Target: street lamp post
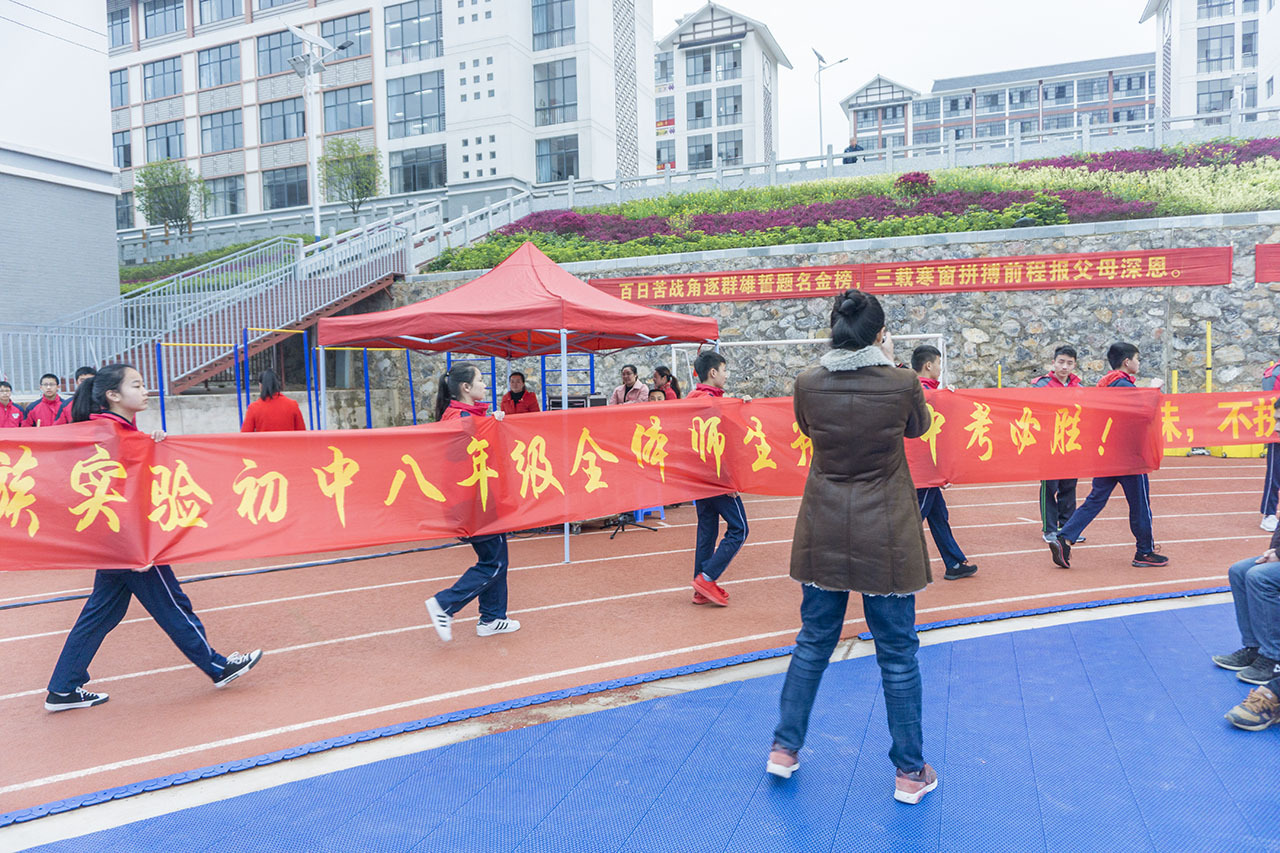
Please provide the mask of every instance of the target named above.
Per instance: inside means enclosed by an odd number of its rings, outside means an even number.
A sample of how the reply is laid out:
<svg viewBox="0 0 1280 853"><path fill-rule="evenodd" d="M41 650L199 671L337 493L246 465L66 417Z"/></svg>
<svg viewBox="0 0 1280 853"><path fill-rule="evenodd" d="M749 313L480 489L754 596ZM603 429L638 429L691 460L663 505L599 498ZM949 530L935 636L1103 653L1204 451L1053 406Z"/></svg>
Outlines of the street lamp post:
<svg viewBox="0 0 1280 853"><path fill-rule="evenodd" d="M817 84L818 100L819 144L819 154L824 152L823 118L822 105L823 105L821 85L821 73L826 70L847 61L848 57L843 58L834 62L828 63L820 53L815 49L811 48L818 61L818 69L815 75L815 80Z"/></svg>
<svg viewBox="0 0 1280 853"><path fill-rule="evenodd" d="M318 167L318 154L320 143L319 125L322 115L321 106L318 102L320 73L324 70L324 61L334 54L351 46L354 41L348 40L335 47L322 37L314 36L291 24L288 29L307 46L302 54L288 59L295 73L302 78L304 86L304 121L307 139L308 155L308 190L311 203L314 235L317 241L323 239L320 221L320 197Z"/></svg>

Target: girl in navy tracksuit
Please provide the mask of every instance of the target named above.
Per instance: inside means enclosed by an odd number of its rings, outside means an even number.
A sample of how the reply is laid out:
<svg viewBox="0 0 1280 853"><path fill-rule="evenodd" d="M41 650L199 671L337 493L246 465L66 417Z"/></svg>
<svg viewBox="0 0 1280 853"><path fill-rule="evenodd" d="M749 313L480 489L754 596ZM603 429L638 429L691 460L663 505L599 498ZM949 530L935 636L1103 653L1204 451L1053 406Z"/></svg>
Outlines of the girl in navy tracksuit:
<svg viewBox="0 0 1280 853"><path fill-rule="evenodd" d="M507 618L507 584L508 554L506 533L462 538L476 551L477 563L466 571L451 587L438 593L425 602L432 624L442 641L452 640L451 623L454 615L475 598L479 599L480 619L476 627L477 636L485 637L519 630L520 622ZM483 373L474 364L457 363L441 377L436 402L436 421L445 421L466 417L484 417L489 407L483 401L487 394ZM503 419L504 413L500 409L492 414L498 420Z"/></svg>
<svg viewBox="0 0 1280 853"><path fill-rule="evenodd" d="M87 691L83 687L89 680L88 667L105 637L123 619L132 596L137 598L188 659L212 679L215 687L223 687L252 668L262 656L261 649L247 654L237 652L223 658L210 646L203 626L169 565L157 565L139 569L104 569L96 572L92 591L66 641L50 681L45 706L49 712L91 707L108 701L108 694ZM149 400L142 376L130 365L113 363L87 379L77 388L72 408L72 421L107 420L123 431L138 431L134 421L137 413L147 408ZM164 440L164 431L156 431L151 437L158 442Z"/></svg>

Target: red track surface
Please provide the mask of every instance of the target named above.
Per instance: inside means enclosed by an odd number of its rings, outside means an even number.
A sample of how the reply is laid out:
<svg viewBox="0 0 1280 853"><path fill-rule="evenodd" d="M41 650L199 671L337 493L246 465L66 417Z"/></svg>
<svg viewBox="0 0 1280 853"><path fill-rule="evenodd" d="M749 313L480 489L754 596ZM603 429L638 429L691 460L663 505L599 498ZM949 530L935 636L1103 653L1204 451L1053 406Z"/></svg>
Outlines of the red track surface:
<svg viewBox="0 0 1280 853"><path fill-rule="evenodd" d="M51 714L43 711L44 686L81 600L0 612L0 812L381 726L542 692L789 644L798 628L799 587L786 576L797 498L747 498L751 536L722 581L733 597L729 608L690 605L694 515L690 506L667 511L666 526L656 533L630 529L610 542L607 533L588 532L573 538L573 564L563 564L559 536L511 540L510 614L524 623L520 633L481 639L474 635L474 604L455 623L453 643L443 645L428 626L422 600L449 584L473 561L469 547L355 563L201 582L186 588L219 651L267 649L257 670L220 692L174 648L136 601L122 624L109 635L93 665L91 688L111 692L111 702L92 709ZM918 600L918 622L1222 585L1229 562L1264 549L1268 537L1256 526L1263 467L1257 460L1172 459L1151 478L1156 538L1172 561L1166 569L1130 568L1133 543L1120 490L1074 552L1072 571L1054 569L1039 534L1036 484L952 488L946 493L957 538L981 571L974 578L944 583L935 557L935 582ZM92 575L84 572L27 572L0 575L0 604L86 591ZM253 566L240 563L174 567L180 577ZM864 630L859 606L850 608L848 634Z"/></svg>

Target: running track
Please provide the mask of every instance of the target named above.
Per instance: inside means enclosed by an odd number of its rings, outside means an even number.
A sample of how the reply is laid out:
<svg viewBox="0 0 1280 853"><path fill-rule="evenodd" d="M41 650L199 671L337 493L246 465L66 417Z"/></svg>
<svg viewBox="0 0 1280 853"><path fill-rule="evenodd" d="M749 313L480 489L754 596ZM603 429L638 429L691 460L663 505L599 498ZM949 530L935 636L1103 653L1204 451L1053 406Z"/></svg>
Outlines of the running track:
<svg viewBox="0 0 1280 853"><path fill-rule="evenodd" d="M442 645L427 625L422 600L452 581L473 560L469 547L291 571L206 581L186 587L216 646L222 653L264 647L268 653L256 670L223 692L187 663L138 604L107 639L93 666L91 687L112 693L111 702L90 710L48 714L43 709L44 684L82 601L0 610L0 812L412 719L791 643L798 628L799 587L786 576L797 498L747 497L751 537L723 580L732 597L729 608L693 607L688 600L695 518L690 506L670 510L659 533L631 529L610 541L607 533L587 532L573 538L573 564L564 564L558 535L511 540L510 614L525 626L517 635L476 638L474 604L455 621L454 642ZM935 557L936 581L918 600L918 622L1224 585L1227 564L1267 546L1256 511L1264 467L1260 460L1173 459L1151 478L1156 539L1172 562L1165 569L1131 568L1132 543L1120 490L1074 553L1072 571L1054 569L1039 535L1036 483L950 488L947 497L957 538L981 570L975 578L945 583ZM0 575L0 605L88 591L88 572L23 572ZM316 555L289 560L176 566L179 577L334 556ZM848 635L866 629L855 606L845 627Z"/></svg>

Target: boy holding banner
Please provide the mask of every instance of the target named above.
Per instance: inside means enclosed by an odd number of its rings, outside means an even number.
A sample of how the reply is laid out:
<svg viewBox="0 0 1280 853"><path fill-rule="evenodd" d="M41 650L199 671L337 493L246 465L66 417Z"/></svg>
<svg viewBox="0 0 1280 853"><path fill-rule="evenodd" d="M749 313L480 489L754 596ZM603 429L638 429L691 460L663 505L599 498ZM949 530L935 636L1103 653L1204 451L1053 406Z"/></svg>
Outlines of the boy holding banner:
<svg viewBox="0 0 1280 853"><path fill-rule="evenodd" d="M1040 511L1044 541L1049 542L1060 530L1076 509L1076 497L1077 479L1056 479L1041 481L1040 502ZM1069 345L1062 345L1055 349L1049 372L1032 381L1032 387L1063 388L1081 387L1081 379L1074 372L1078 359L1077 351Z"/></svg>

